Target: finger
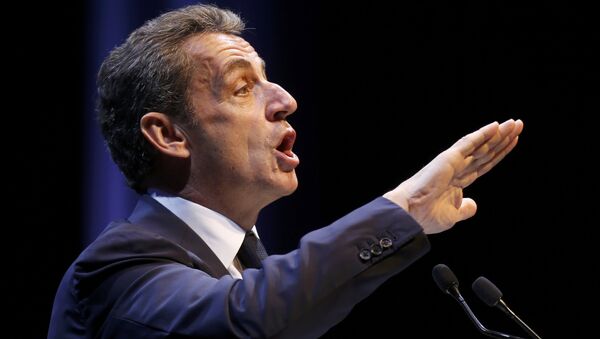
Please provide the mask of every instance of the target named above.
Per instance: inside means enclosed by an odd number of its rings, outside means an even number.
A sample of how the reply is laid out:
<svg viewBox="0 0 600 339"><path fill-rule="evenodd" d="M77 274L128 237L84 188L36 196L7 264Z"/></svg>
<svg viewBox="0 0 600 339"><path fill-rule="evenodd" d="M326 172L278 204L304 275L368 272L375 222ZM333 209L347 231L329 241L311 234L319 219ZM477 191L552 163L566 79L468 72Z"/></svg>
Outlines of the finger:
<svg viewBox="0 0 600 339"><path fill-rule="evenodd" d="M478 171L478 167L479 168L483 166L491 160L495 158L495 156L503 150L522 132L523 128L523 123L520 119L514 122L512 129L505 129L502 133L508 133L499 143L492 148L488 150L486 154L475 160L469 162L468 166L464 169L464 173L468 174L472 171ZM476 153L479 151L477 149Z"/></svg>
<svg viewBox="0 0 600 339"><path fill-rule="evenodd" d="M493 122L483 127L478 130L467 135L463 137L459 140L451 147L461 153L464 157L469 156L472 152L494 136L497 133L499 125L498 122Z"/></svg>
<svg viewBox="0 0 600 339"><path fill-rule="evenodd" d="M510 151L512 151L518 142L518 137L517 135L508 146L498 153L496 155L493 159L479 168L477 172L478 173L478 177L483 175L493 168L496 164L502 160Z"/></svg>
<svg viewBox="0 0 600 339"><path fill-rule="evenodd" d="M476 158L480 158L485 156L489 154L490 150L494 150L499 143L500 143L512 133L516 125L514 119L510 119L500 124L498 129L495 135L482 145L474 151L473 156Z"/></svg>
<svg viewBox="0 0 600 339"><path fill-rule="evenodd" d="M521 134L522 130L523 132L524 125L523 121L519 119L516 121L515 122L515 130L514 128L513 133L514 137L516 137Z"/></svg>
<svg viewBox="0 0 600 339"><path fill-rule="evenodd" d="M459 220L457 221L461 221L469 218L476 214L477 206L474 200L469 198L463 198L462 201L461 205L458 211L459 216Z"/></svg>
<svg viewBox="0 0 600 339"><path fill-rule="evenodd" d="M500 143L492 150L488 151L484 156L469 163L469 165L465 168L464 173L469 174L472 172L477 172L480 167L481 167L490 161L510 143L513 139L509 137L503 139L501 143Z"/></svg>
<svg viewBox="0 0 600 339"><path fill-rule="evenodd" d="M516 127L517 127L517 123L518 122L513 119L509 119L503 123L499 126L499 133L502 139L512 134ZM522 121L520 124L522 125Z"/></svg>
<svg viewBox="0 0 600 339"><path fill-rule="evenodd" d="M464 188L468 186L475 180L479 177L477 171L471 171L459 177L457 177L453 179L451 184L454 186L461 187L459 188Z"/></svg>

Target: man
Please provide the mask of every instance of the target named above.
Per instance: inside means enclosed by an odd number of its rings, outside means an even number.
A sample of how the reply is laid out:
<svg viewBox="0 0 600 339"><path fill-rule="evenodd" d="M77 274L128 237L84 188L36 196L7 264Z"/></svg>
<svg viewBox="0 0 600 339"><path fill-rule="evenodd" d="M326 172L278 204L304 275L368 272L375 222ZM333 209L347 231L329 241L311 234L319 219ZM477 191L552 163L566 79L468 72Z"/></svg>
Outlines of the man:
<svg viewBox="0 0 600 339"><path fill-rule="evenodd" d="M139 28L103 62L99 75L99 107L102 130L113 157L132 187L143 195L129 219L111 224L76 260L66 273L56 296L48 338L270 337L318 337L344 318L354 306L382 283L411 264L430 248L425 234L441 232L476 213L475 201L462 197L462 190L500 161L516 145L523 123L511 120L488 125L462 138L411 178L386 194L332 224L303 236L298 249L285 255L248 258L246 243L259 252L263 248L256 242L254 225L260 210L270 203L293 192L298 186L295 169L300 162L292 150L296 135L286 118L296 110L296 101L287 91L267 80L263 62L251 45L239 36L244 26L237 15L211 6L191 6L162 15Z"/></svg>

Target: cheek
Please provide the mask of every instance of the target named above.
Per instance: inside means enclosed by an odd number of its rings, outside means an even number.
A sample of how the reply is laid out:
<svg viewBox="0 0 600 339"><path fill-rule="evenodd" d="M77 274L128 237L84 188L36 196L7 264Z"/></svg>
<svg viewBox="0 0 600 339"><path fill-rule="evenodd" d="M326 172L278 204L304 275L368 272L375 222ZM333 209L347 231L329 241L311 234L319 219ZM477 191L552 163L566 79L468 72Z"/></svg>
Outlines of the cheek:
<svg viewBox="0 0 600 339"><path fill-rule="evenodd" d="M263 125L263 129L252 129L247 135L246 143L249 166L254 170L258 170L261 172L271 172L277 169L276 159L274 155L274 144L276 143L275 138L267 133Z"/></svg>
<svg viewBox="0 0 600 339"><path fill-rule="evenodd" d="M241 164L245 162L250 163L250 166L256 166L259 160L264 158L265 148L266 142L265 137L261 135L260 131L253 126L246 124L243 125L231 126L226 130L230 131L230 134L224 135L222 139L216 141L222 143L223 146L226 147L230 154L235 154L235 160Z"/></svg>
<svg viewBox="0 0 600 339"><path fill-rule="evenodd" d="M255 120L250 123L243 128L243 133L246 137L247 143L250 147L256 150L263 150L271 148L276 143L275 138L272 134L268 128L267 122L263 121L257 121Z"/></svg>

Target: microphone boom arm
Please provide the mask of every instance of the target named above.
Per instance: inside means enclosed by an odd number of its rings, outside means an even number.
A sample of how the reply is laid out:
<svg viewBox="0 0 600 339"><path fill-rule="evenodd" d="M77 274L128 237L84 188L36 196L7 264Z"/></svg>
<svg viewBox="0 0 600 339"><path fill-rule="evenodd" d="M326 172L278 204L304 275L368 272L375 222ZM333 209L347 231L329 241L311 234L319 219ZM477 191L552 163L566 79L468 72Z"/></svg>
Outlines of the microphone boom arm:
<svg viewBox="0 0 600 339"><path fill-rule="evenodd" d="M496 338L521 339L526 339L523 338L487 329L478 319L472 311L462 296L457 290L456 286L450 287L456 289L455 293L456 299L471 320L479 330L483 334L489 337Z"/></svg>
<svg viewBox="0 0 600 339"><path fill-rule="evenodd" d="M536 333L522 320L512 311L504 301L504 300L500 299L497 305L495 305L505 313L514 321L526 332L533 338L537 339L541 339L541 337Z"/></svg>

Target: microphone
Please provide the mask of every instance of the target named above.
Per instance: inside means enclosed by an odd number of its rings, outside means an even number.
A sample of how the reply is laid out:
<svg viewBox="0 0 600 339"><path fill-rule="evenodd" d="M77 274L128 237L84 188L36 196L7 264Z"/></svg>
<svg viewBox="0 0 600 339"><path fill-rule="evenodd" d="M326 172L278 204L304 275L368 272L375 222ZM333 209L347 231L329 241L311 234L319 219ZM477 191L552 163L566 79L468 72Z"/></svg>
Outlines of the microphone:
<svg viewBox="0 0 600 339"><path fill-rule="evenodd" d="M520 337L515 336L487 329L477 318L472 311L461 294L458 288L458 280L454 274L449 268L449 267L443 264L439 264L433 267L432 274L434 281L443 292L449 295L459 303L469 318L481 333L487 336L495 338L524 339Z"/></svg>
<svg viewBox="0 0 600 339"><path fill-rule="evenodd" d="M512 311L502 299L503 294L493 283L484 277L481 276L472 283L472 288L476 295L486 304L491 307L497 307L506 314L522 328L533 338L538 339L542 338L537 334L524 322Z"/></svg>

